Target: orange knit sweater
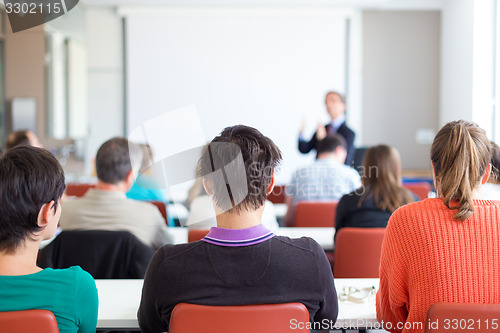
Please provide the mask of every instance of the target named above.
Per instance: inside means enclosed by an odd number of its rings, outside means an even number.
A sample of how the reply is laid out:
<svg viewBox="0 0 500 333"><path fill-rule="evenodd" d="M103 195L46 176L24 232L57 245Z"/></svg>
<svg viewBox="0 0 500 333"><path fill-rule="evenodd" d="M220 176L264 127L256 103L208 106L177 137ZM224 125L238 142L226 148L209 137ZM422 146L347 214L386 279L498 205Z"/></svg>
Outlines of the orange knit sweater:
<svg viewBox="0 0 500 333"><path fill-rule="evenodd" d="M444 205L442 199L428 199L404 206L394 212L389 221L382 248L380 274L380 287L376 297L377 318L389 332L423 332L426 311L431 304L439 302L482 303L500 303L500 201L474 200L474 214L467 220L462 222L452 219L456 210L450 210Z"/></svg>

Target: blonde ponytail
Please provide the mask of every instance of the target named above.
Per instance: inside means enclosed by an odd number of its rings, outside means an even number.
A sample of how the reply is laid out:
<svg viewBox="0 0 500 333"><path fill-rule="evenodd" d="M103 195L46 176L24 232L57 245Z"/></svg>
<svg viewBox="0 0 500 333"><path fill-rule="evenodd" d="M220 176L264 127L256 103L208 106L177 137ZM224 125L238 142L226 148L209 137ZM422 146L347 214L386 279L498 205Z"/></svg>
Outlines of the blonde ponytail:
<svg viewBox="0 0 500 333"><path fill-rule="evenodd" d="M479 184L490 160L490 144L486 136L485 131L473 123L460 120L446 124L438 133L435 138L431 148L431 158L436 174L436 178L439 179L441 192L437 194L444 198L444 202L447 207L456 211L454 218L461 221L467 220L472 214L474 210L472 196L474 188Z"/></svg>

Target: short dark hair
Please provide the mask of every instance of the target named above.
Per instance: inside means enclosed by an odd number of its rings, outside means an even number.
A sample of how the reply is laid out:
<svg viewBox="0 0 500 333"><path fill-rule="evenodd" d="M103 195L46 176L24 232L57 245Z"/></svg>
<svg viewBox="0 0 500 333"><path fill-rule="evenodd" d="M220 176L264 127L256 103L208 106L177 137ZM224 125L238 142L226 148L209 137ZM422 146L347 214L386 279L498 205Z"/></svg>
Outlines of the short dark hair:
<svg viewBox="0 0 500 333"><path fill-rule="evenodd" d="M18 130L20 131L11 132L8 136L6 142L6 150L8 150L16 146L25 145L31 145L30 139L29 138L27 134L28 130Z"/></svg>
<svg viewBox="0 0 500 333"><path fill-rule="evenodd" d="M281 152L271 139L265 136L255 128L242 125L235 126L226 128L206 146L198 163L198 176L203 177L208 180L215 204L223 210L236 213L245 210L256 210L265 203L268 189L272 181L273 172L283 158Z"/></svg>
<svg viewBox="0 0 500 333"><path fill-rule="evenodd" d="M133 167L138 171L142 158L142 154L139 147L135 144L122 137L115 137L102 144L97 153L96 158L96 171L98 179L109 184L116 184L126 179L127 175Z"/></svg>
<svg viewBox="0 0 500 333"><path fill-rule="evenodd" d="M494 142L492 141L490 142L491 146L491 161L492 167L490 175L490 182L497 184L500 184L500 147Z"/></svg>
<svg viewBox="0 0 500 333"><path fill-rule="evenodd" d="M0 250L11 254L27 238L44 228L38 227L38 217L41 207L45 204L54 200L55 204L51 208L56 210L58 202L65 189L64 172L58 161L51 153L44 149L30 146L18 146L7 151L0 159Z"/></svg>
<svg viewBox="0 0 500 333"><path fill-rule="evenodd" d="M318 155L322 153L329 153L333 152L340 146L344 148L345 149L347 149L347 145L345 139L341 136L338 134L328 134L324 139L317 142L317 148L316 146L317 153Z"/></svg>

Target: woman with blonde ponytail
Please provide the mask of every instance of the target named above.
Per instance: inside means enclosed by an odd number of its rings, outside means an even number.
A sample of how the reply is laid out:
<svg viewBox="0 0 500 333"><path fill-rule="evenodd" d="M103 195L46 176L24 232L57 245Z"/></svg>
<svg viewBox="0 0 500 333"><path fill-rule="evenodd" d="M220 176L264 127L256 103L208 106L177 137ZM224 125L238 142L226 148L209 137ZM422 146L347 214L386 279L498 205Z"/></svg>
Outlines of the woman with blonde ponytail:
<svg viewBox="0 0 500 333"><path fill-rule="evenodd" d="M430 151L434 182L439 198L428 199L401 207L393 213L388 223L382 250L380 273L380 286L377 296L377 318L387 324L385 328L392 332L423 332L426 324L425 319L426 312L431 304L442 302L467 303L500 303L500 201L479 200L480 188L488 179L490 172L490 144L484 130L472 123L461 120L448 123L437 133Z"/></svg>

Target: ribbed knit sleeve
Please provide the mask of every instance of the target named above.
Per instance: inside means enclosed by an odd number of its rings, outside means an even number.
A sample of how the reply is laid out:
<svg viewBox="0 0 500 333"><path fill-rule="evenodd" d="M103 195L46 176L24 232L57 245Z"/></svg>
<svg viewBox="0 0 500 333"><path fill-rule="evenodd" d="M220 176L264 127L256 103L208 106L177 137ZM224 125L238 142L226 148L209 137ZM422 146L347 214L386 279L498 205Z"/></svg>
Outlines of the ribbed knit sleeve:
<svg viewBox="0 0 500 333"><path fill-rule="evenodd" d="M452 219L455 212L446 207L441 199L426 199L426 200L404 206L394 212L389 221L382 248L380 272L380 286L377 296L377 318L384 323L384 328L391 332L423 332L426 312L430 305L437 302L488 303L500 303L500 201L474 200L474 214L464 222Z"/></svg>
<svg viewBox="0 0 500 333"><path fill-rule="evenodd" d="M408 301L408 287L406 277L408 269L408 261L406 256L407 250L405 243L400 240L405 236L401 236L401 231L400 222L403 217L401 210L396 210L390 218L387 226L382 248L380 272L380 285L376 300L377 318L389 332L401 332L401 329L397 329L397 323L406 322L408 315L407 307Z"/></svg>

